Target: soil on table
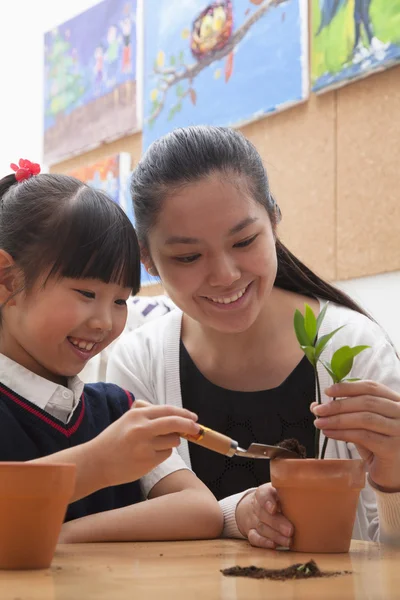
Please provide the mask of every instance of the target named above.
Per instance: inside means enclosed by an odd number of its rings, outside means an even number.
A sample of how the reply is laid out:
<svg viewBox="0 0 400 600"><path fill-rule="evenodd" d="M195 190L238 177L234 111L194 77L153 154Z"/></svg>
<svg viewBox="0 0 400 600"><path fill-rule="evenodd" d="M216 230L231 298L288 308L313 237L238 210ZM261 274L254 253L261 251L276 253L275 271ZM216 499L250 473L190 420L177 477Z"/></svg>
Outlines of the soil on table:
<svg viewBox="0 0 400 600"><path fill-rule="evenodd" d="M321 571L313 559L306 563L296 563L286 568L278 569L268 569L257 567L253 565L246 567L235 566L221 570L221 573L226 576L247 577L257 579L268 579L281 581L297 579L303 579L327 577L332 577L342 575L350 574L352 571Z"/></svg>

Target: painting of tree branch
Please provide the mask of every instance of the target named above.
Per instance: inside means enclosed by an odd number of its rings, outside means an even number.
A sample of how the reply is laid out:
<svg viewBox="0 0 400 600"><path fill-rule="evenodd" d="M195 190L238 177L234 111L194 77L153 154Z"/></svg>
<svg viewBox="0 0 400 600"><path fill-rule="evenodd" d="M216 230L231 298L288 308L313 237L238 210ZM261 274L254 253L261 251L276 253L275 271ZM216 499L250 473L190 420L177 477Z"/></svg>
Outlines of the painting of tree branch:
<svg viewBox="0 0 400 600"><path fill-rule="evenodd" d="M340 87L350 82L400 63L400 0L312 0L312 50L311 54L312 70L312 90L318 93Z"/></svg>
<svg viewBox="0 0 400 600"><path fill-rule="evenodd" d="M154 140L175 128L192 124L206 124L238 126L303 101L308 98L308 33L307 0L169 0L165 2L146 0L144 4L144 29L143 144L145 149Z"/></svg>

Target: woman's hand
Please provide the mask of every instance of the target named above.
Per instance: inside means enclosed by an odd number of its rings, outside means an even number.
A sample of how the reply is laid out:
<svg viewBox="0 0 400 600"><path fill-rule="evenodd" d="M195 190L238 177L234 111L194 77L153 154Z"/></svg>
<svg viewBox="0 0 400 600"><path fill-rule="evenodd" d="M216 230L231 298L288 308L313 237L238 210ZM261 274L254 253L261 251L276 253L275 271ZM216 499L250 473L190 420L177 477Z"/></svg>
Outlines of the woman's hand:
<svg viewBox="0 0 400 600"><path fill-rule="evenodd" d="M254 491L250 492L243 497L236 508L236 519L238 527L242 534L247 538L251 545L266 548L273 549L279 546L289 547L293 533L293 525L282 515L277 492L269 482L260 486Z"/></svg>
<svg viewBox="0 0 400 600"><path fill-rule="evenodd" d="M311 409L317 418L315 424L327 437L355 444L362 458L366 461L367 467L372 484L384 491L392 492L400 491L400 395L382 384L372 381L358 381L356 382L346 382L333 385L325 391L326 395L337 399L328 403L319 405L315 403L311 404Z"/></svg>

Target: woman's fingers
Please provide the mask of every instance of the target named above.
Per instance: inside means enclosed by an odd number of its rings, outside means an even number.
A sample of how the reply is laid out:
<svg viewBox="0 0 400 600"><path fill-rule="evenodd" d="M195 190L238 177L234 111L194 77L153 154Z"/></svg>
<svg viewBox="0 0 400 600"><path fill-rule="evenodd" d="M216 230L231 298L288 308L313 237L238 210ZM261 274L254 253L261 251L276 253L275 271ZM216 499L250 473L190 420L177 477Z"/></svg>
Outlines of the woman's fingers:
<svg viewBox="0 0 400 600"><path fill-rule="evenodd" d="M388 418L377 413L365 412L351 412L353 413L339 414L327 417L317 418L314 423L318 429L327 430L363 430L392 437L400 436L400 419Z"/></svg>
<svg viewBox="0 0 400 600"><path fill-rule="evenodd" d="M383 384L375 381L365 380L353 382L344 382L332 385L324 391L328 396L335 397L367 396L373 396L387 399L396 402L400 402L400 394Z"/></svg>
<svg viewBox="0 0 400 600"><path fill-rule="evenodd" d="M276 544L271 540L262 536L258 533L256 529L251 529L248 533L248 540L251 545L255 547L265 548L268 549L272 549L276 548Z"/></svg>
<svg viewBox="0 0 400 600"><path fill-rule="evenodd" d="M327 417L333 415L362 412L375 413L391 419L400 419L400 404L389 399L381 397L367 395L365 396L348 397L336 399L323 404L319 404L313 403L310 407L311 411L318 417Z"/></svg>

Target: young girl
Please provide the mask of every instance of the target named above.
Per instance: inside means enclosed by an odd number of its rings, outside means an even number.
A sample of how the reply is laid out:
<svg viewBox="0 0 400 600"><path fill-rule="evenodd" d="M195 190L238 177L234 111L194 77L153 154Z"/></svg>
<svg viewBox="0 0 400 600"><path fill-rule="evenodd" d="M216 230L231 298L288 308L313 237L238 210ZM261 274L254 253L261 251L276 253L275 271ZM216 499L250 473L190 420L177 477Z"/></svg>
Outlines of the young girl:
<svg viewBox="0 0 400 600"><path fill-rule="evenodd" d="M74 178L61 175L38 175L39 166L20 160L20 169L0 181L0 292L1 314L0 349L0 461L76 462L77 480L73 501L69 506L61 541L139 540L214 537L220 533L222 518L218 504L204 485L170 453L179 443L177 432L196 433L196 414L180 408L143 406L129 411L134 400L133 395L111 384L84 385L77 376L89 359L106 347L122 332L126 319L126 302L131 293L137 293L140 286L139 249L134 229L123 211L102 192L91 188ZM166 458L164 479L155 479L150 471ZM141 503L142 493L154 500Z"/></svg>
<svg viewBox="0 0 400 600"><path fill-rule="evenodd" d="M368 464L369 482L361 495L353 537L380 541L400 537L400 364L383 331L350 299L306 268L279 240L276 232L281 213L271 194L267 176L257 150L237 131L214 127L191 127L174 131L151 146L133 173L132 190L138 234L145 264L153 276L158 273L168 295L179 308L119 340L109 363L107 379L158 405L168 403L197 412L200 422L237 440L243 448L254 442L273 444L294 436L306 447L309 458L314 455L314 423L329 437L327 458L350 458L362 456ZM276 493L269 483L269 462L225 457L184 441L178 450L184 460L219 499L225 515L224 536L246 536L253 545L271 548L290 545L294 527L280 512ZM315 395L314 374L294 335L293 318L296 309L303 311L305 301L318 313L325 302L330 301L320 335L345 325L328 346L323 357L329 360L338 346L365 344L372 347L357 357L351 376L370 380L331 386L324 368L320 374L324 405L309 410ZM161 478L165 467L161 465L154 473ZM346 398L329 403L332 397Z"/></svg>

